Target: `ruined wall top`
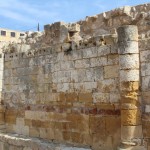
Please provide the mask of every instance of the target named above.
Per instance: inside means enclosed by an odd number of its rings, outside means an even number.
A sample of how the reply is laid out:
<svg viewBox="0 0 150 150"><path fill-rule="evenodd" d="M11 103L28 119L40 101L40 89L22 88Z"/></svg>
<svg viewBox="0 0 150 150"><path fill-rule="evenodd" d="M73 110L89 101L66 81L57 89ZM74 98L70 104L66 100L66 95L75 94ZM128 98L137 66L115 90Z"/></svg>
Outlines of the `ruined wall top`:
<svg viewBox="0 0 150 150"><path fill-rule="evenodd" d="M150 37L150 32L148 32L150 28L150 3L148 4L139 5L134 7L127 6L119 8L103 13L94 16L88 17L87 16L85 20L74 23L70 23L58 22L51 24L45 25L44 28L44 32L27 32L24 38L18 40L18 44L22 45L23 44L30 45L30 48L27 48L27 51L31 49L40 49L40 48L54 45L58 46L59 44L66 43L73 43L71 42L80 43L85 43L89 41L95 37L95 40L97 36L106 37L104 36L109 37L106 35L116 34L116 28L123 25L138 25L139 37L140 38ZM6 52L10 51L11 52L18 51L22 51L21 47L15 46L12 51L12 45L16 45L14 43L12 44L8 43L3 50ZM104 41L104 37L99 40ZM110 37L114 38L114 35Z"/></svg>

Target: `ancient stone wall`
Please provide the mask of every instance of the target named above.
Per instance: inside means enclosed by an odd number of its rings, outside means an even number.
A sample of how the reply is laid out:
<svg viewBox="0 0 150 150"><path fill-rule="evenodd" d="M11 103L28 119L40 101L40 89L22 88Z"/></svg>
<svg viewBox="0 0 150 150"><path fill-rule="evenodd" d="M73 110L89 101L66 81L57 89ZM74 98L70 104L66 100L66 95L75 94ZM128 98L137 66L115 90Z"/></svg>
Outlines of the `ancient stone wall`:
<svg viewBox="0 0 150 150"><path fill-rule="evenodd" d="M96 39L89 39L88 44L83 45L84 43L79 47L73 46L69 43L64 43L59 47L53 46L39 50L33 54L27 51L26 53L20 52L5 54L4 73L4 91L3 89L4 98L3 102L7 109L6 110L5 120L6 124L6 129L8 132L15 133L52 140L63 141L70 143L74 143L93 146L98 149L102 141L103 141L102 147L108 147L112 149L117 146L120 136L120 118L119 101L120 99L118 83L118 58L115 35L111 35L104 37L98 37ZM112 42L110 43L104 44L100 41L105 39L105 38ZM99 41L95 46L96 40ZM112 127L108 125L113 124Z"/></svg>
<svg viewBox="0 0 150 150"><path fill-rule="evenodd" d="M68 143L83 147L90 147L94 150L115 150L121 144L120 149L137 149L142 150L148 148L150 135L149 119L150 109L150 105L149 101L150 97L150 65L149 61L150 51L150 46L149 42L150 34L150 14L149 12L150 4L133 7L127 7L121 8L92 17L74 24L69 24L58 22L51 25L45 25L45 33L27 33L26 38L14 43L8 44L3 47L3 51L1 59L2 69L0 73L1 86L2 91L0 112L1 133L4 129L9 133L22 135L33 138L37 138L55 142ZM4 147L3 143L7 139L4 135L0 135L1 146ZM6 145L10 145L10 143L7 140Z"/></svg>

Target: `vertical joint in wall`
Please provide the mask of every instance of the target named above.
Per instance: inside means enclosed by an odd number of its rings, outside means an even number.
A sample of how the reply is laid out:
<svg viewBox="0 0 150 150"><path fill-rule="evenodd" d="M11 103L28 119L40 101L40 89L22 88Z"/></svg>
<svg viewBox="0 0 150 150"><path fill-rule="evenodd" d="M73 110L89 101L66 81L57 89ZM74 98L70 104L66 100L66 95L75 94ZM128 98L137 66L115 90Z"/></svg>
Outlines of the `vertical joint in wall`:
<svg viewBox="0 0 150 150"><path fill-rule="evenodd" d="M137 26L131 25L128 25L120 27L117 29L118 37L118 43L119 63L119 70L120 86L121 106L121 143L119 149L119 150L128 149L136 150L140 148L142 150L144 147L139 144L138 141L142 139L142 132L141 113L140 104L138 96L139 94L139 59L138 38L138 30Z"/></svg>

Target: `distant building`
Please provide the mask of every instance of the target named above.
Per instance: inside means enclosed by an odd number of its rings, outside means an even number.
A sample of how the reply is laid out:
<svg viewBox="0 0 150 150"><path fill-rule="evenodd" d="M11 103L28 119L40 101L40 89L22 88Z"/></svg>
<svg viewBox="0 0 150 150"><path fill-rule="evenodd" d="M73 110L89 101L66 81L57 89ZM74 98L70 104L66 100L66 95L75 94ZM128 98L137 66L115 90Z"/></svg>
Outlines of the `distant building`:
<svg viewBox="0 0 150 150"><path fill-rule="evenodd" d="M11 42L16 41L20 38L18 37L21 37L25 35L25 32L24 32L13 30L2 28L0 28L0 42Z"/></svg>

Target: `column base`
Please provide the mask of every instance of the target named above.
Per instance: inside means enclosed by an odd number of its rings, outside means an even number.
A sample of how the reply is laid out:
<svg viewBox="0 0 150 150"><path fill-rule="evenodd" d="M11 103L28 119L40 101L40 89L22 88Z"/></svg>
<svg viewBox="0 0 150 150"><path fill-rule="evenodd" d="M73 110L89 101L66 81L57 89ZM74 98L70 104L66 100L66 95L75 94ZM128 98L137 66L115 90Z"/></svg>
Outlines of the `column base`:
<svg viewBox="0 0 150 150"><path fill-rule="evenodd" d="M122 142L121 145L116 149L119 150L147 150L145 146L141 145L143 146L140 145L136 145L138 144L134 142Z"/></svg>

